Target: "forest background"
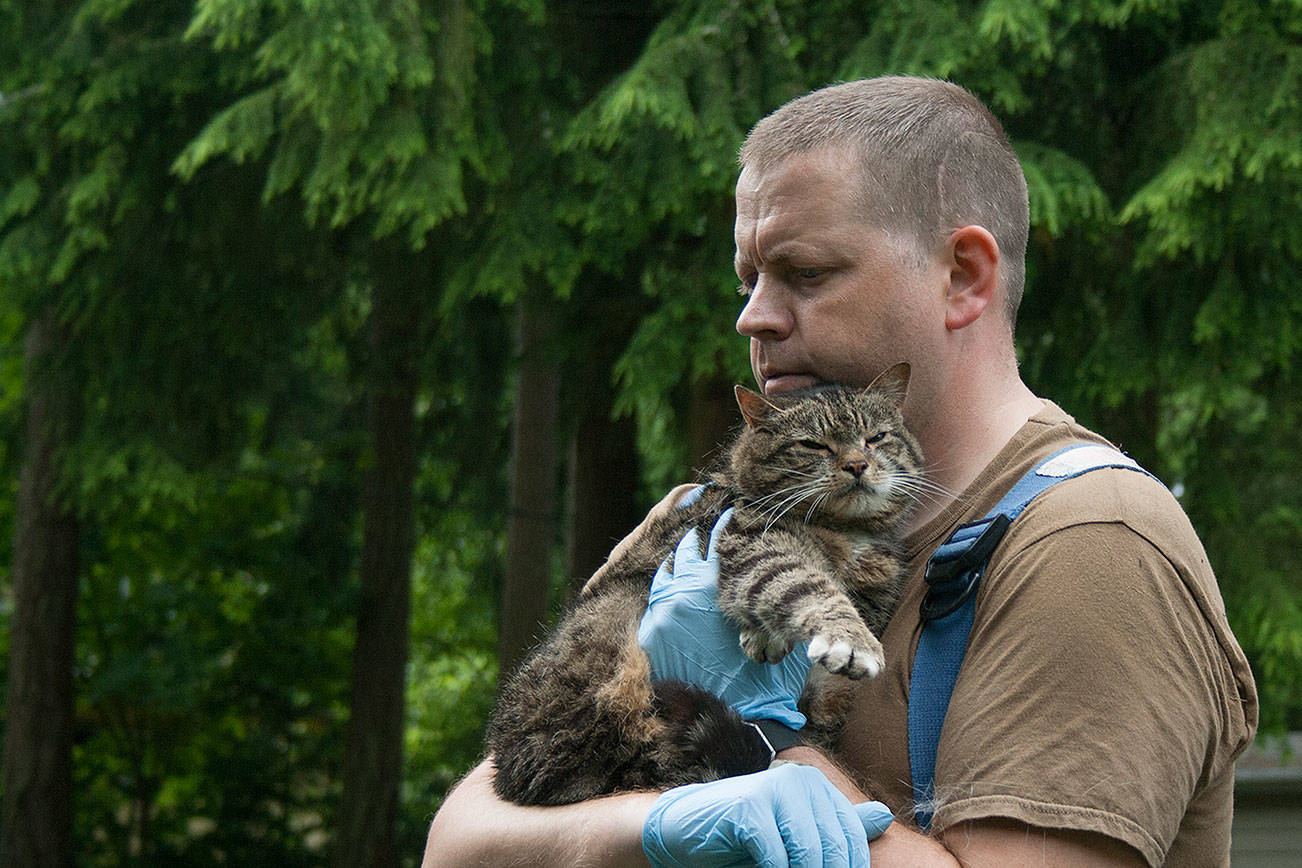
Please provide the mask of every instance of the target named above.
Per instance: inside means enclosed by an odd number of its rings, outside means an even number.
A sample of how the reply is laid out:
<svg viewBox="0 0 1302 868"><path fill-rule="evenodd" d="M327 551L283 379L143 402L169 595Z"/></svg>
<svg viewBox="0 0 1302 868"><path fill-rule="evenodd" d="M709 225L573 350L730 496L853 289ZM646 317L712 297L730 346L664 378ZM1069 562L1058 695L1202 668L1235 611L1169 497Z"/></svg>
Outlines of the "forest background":
<svg viewBox="0 0 1302 868"><path fill-rule="evenodd" d="M735 149L753 121L793 96L830 81L886 72L949 77L979 94L1003 120L1027 171L1033 226L1018 346L1026 381L1129 451L1175 490L1207 545L1235 628L1260 682L1265 730L1302 729L1302 390L1302 4L1296 0L434 0L0 0L0 657L5 690L1 862L7 865L413 864L444 790L476 760L496 683L576 585L669 484L690 479L734 421L729 384L749 381L730 260Z"/></svg>

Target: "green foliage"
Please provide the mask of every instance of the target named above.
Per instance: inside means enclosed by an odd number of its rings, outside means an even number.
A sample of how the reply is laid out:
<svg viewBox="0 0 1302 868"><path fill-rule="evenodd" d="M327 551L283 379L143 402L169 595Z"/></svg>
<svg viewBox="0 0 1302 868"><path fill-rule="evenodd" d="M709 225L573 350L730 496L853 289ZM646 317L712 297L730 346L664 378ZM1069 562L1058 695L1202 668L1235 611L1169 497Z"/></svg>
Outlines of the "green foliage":
<svg viewBox="0 0 1302 868"><path fill-rule="evenodd" d="M1099 229L1111 219L1112 214L1106 193L1101 189L1087 165L1060 150L1037 142L1020 143L1016 149L1027 183L1032 226L1051 238L1059 236L1070 228L1087 231Z"/></svg>
<svg viewBox="0 0 1302 868"><path fill-rule="evenodd" d="M117 864L135 858L198 861L257 860L274 851L282 864L317 864L337 793L326 770L339 750L351 636L338 614L352 602L338 571L355 558L355 531L346 524L324 540L321 508L339 506L329 452L300 443L283 449L246 453L236 467L189 475L180 501L151 503L124 498L94 511L96 533L88 540L85 591L80 605L78 668L78 779L90 803L79 819L83 856L95 864Z"/></svg>
<svg viewBox="0 0 1302 868"><path fill-rule="evenodd" d="M217 50L240 53L238 87L249 91L217 114L180 154L172 168L188 180L203 165L222 155L237 163L268 156L263 198L267 200L298 187L309 222L338 227L367 214L377 238L405 229L413 246L423 246L428 233L448 218L467 210L463 189L465 169L487 175L496 170L485 159L476 117L477 59L491 49L491 38L473 9L462 0L447 0L438 4L333 1L300 8L280 3L225 0L200 0L186 34L191 41L209 40Z"/></svg>
<svg viewBox="0 0 1302 868"><path fill-rule="evenodd" d="M1094 0L658 2L632 23L601 16L602 4L451 0L288 3L277 0L104 0L0 6L0 360L1 562L9 563L22 419L21 337L31 316L53 304L67 328L67 366L80 384L82 429L68 448L65 491L85 526L78 654L78 842L86 865L147 861L319 864L332 841L358 568L370 239L396 235L428 278L421 329L420 459L402 842L413 858L446 787L476 759L496 680L494 617L505 535L512 305L525 291L551 293L561 328L553 351L566 375L562 407L581 407L593 382L608 378L617 388L616 412L636 416L647 497L686 477L687 398L693 383L749 379L730 264L735 151L752 123L784 100L832 80L891 72L948 76L979 94L1004 121L1027 173L1033 225L1018 347L1027 381L1126 448L1180 491L1220 578L1231 621L1255 667L1267 729L1302 728L1302 515L1297 368L1302 323L1302 6L1286 0ZM7 652L6 604L0 601L0 652Z"/></svg>
<svg viewBox="0 0 1302 868"><path fill-rule="evenodd" d="M412 649L409 682L409 719L406 741L408 759L403 798L408 814L407 830L418 848L430 816L449 787L482 755L482 726L492 708L497 682L496 637L491 588L478 579L486 563L499 562L504 555L500 530L487 526L473 513L444 512L438 526L427 528L417 554L413 591Z"/></svg>

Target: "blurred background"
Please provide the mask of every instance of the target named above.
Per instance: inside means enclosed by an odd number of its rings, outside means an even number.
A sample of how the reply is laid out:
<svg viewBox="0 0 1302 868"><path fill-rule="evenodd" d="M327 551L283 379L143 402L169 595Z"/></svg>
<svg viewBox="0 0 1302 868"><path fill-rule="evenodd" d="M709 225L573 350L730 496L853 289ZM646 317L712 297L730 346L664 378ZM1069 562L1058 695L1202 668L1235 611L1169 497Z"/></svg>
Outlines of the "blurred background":
<svg viewBox="0 0 1302 868"><path fill-rule="evenodd" d="M444 791L477 759L496 684L583 579L669 485L691 479L735 421L730 384L749 381L730 258L735 151L753 122L789 98L831 81L890 72L947 77L976 92L1004 122L1026 169L1033 225L1018 345L1028 384L1125 448L1175 490L1204 540L1262 694L1262 731L1251 799L1276 811L1300 799L1285 733L1302 729L1302 371L1302 6L1293 0L364 0L0 0L0 485L0 677L5 683L1 846L5 865L414 865ZM1268 849L1299 830L1297 811L1260 825Z"/></svg>

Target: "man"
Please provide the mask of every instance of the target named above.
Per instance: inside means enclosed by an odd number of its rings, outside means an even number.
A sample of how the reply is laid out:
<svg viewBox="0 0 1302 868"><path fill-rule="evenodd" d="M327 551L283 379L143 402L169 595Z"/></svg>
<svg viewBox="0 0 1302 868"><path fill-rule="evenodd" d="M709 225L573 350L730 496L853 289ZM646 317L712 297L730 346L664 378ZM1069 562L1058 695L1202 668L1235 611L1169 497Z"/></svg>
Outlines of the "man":
<svg viewBox="0 0 1302 868"><path fill-rule="evenodd" d="M1055 486L1027 509L995 550L977 599L975 622L936 754L936 810L929 835L909 826L912 799L907 741L908 690L927 557L960 524L983 516L1022 475L1065 444L1100 440L1021 383L1013 343L1028 223L1025 179L997 120L967 91L940 81L892 77L827 87L784 106L755 127L742 150L737 195L736 268L746 300L736 328L750 339L753 374L768 395L829 381L860 386L898 360L913 365L905 418L921 442L937 495L922 502L905 543L908 579L902 604L883 636L887 671L863 685L836 762L804 746L778 755L804 764L662 793L630 793L554 809L524 809L495 799L487 760L451 794L431 827L425 864L629 865L866 864L866 840L876 830L868 797L884 801L898 817L871 844L872 865L1227 865L1234 757L1252 740L1257 698L1246 660L1225 623L1223 604L1201 547L1170 492L1146 474L1101 469ZM664 628L643 643L662 674L676 628L705 633L715 628L696 622ZM672 586L710 570L699 558L680 558ZM731 700L727 687L686 665L686 675Z"/></svg>

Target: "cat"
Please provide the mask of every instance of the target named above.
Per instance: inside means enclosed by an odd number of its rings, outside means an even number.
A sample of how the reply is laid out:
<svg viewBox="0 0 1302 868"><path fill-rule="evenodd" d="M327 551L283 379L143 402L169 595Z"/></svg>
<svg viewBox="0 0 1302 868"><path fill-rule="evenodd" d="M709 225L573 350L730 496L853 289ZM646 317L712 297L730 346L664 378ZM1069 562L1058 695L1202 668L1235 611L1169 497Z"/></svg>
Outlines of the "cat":
<svg viewBox="0 0 1302 868"><path fill-rule="evenodd" d="M559 805L626 790L659 789L763 770L774 756L764 738L713 695L677 681L651 681L649 661L635 639L653 576L687 530L696 526L703 548L718 516L731 505L735 514L718 538L720 610L739 627L742 650L756 661L775 662L804 640L813 664L799 705L809 720L801 735L830 747L851 700L852 679L878 674L884 662L876 635L892 613L903 575L898 545L910 508L925 487L920 446L904 425L901 409L911 373L907 363L899 363L861 390L834 386L769 398L738 385L735 392L745 424L697 500L647 524L584 588L572 609L503 687L485 739L495 770L493 785L499 797L522 805Z"/></svg>

